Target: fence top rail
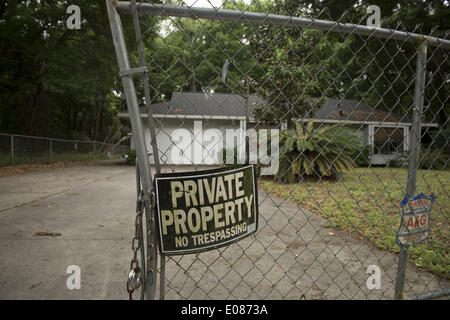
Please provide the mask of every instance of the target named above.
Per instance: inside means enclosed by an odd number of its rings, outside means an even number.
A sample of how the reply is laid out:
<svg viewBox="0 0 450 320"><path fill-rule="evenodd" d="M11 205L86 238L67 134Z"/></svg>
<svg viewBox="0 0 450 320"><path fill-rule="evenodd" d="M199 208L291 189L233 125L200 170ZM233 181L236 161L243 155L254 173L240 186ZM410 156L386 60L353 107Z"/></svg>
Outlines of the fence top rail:
<svg viewBox="0 0 450 320"><path fill-rule="evenodd" d="M115 146L115 144L96 141L78 140L71 140L55 138L44 137L32 136L16 134L0 133L0 136L7 136L12 137L10 136L16 137L27 138L56 141L65 142L85 143L98 144L100 144L108 146Z"/></svg>
<svg viewBox="0 0 450 320"><path fill-rule="evenodd" d="M450 49L450 40L408 32L389 29L372 27L361 25L301 17L253 12L222 9L180 6L164 4L150 3L140 3L136 5L137 13L158 16L168 16L199 19L203 19L244 22L258 23L271 25L294 26L312 29L325 30L329 30L335 32L340 32L356 34L366 36L374 36L387 39L401 40L418 43L427 42L428 45ZM127 1L113 2L118 12L122 14L131 14L131 2Z"/></svg>

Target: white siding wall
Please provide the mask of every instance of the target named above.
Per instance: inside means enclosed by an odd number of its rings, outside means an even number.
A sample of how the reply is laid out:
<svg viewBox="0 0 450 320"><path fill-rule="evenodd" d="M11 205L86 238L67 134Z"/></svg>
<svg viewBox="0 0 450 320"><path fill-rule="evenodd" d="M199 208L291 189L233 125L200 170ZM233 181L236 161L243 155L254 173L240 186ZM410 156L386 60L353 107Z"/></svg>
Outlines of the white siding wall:
<svg viewBox="0 0 450 320"><path fill-rule="evenodd" d="M156 131L160 163L162 164L217 164L222 163L219 154L225 146L226 129L237 129L244 124L245 126L245 121L235 120L195 120L199 122L194 127L194 119L155 119L157 127ZM154 163L153 151L150 144L150 133L147 119L143 118L143 125L145 129L145 135L147 144L147 148L152 155L149 158L150 164ZM132 136L131 144L131 148L135 148L134 140Z"/></svg>
<svg viewBox="0 0 450 320"><path fill-rule="evenodd" d="M155 119L157 126L156 132L158 144L160 164L217 164L222 162L217 153L225 147L226 139L226 129L232 129L245 128L245 121L239 120L202 120L201 125L202 133L198 132L199 126L194 129L194 121L201 121L190 119ZM355 128L363 143L374 145L374 125L365 125ZM390 155L372 154L371 165L384 165L398 156L394 154ZM147 146L149 152L153 153L150 143L150 134L147 119L143 117ZM402 126L404 129L404 141L405 151L408 152L409 142L409 126ZM215 129L217 132L216 136L221 134L220 141L212 135L210 129ZM135 145L133 137L131 138L131 148L134 149ZM154 163L153 154L149 158L150 164ZM245 144L237 142L242 148ZM241 151L244 152L243 147ZM197 135L196 139L193 138Z"/></svg>

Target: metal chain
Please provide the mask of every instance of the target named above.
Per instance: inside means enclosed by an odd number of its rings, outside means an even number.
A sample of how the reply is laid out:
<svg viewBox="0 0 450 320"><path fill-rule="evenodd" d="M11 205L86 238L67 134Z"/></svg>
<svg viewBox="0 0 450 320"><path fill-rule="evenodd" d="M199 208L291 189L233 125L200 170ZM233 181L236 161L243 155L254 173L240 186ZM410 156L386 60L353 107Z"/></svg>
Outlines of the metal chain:
<svg viewBox="0 0 450 320"><path fill-rule="evenodd" d="M156 279L155 271L157 267L157 254L155 250L156 237L154 213L155 207L155 195L153 191L149 191L149 194L147 199L144 198L144 206L147 216L146 220L147 240L147 259L146 261L147 265L146 279L146 283L148 290L146 293L147 295L147 299L153 300L155 292L154 286Z"/></svg>
<svg viewBox="0 0 450 320"><path fill-rule="evenodd" d="M142 190L137 200L136 212L135 223L135 234L132 243L133 257L130 264L130 270L128 275L127 284L127 291L129 295L129 300L132 300L132 296L133 292L141 286L143 282L142 276L142 272L137 259L137 253L141 250L142 236L142 217L144 210L144 202L142 196Z"/></svg>

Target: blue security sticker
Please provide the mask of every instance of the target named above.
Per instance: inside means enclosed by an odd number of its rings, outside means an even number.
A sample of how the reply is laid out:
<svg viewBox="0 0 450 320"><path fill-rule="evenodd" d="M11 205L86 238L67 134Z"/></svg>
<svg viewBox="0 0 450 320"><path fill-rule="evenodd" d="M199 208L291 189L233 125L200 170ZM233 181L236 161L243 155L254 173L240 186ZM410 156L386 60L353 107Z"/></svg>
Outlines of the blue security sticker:
<svg viewBox="0 0 450 320"><path fill-rule="evenodd" d="M400 226L397 233L396 241L399 246L408 246L412 244L416 244L426 240L429 236L430 230L430 212L435 199L434 192L429 197L420 192L420 194L412 198L407 194L401 202L402 210L402 216Z"/></svg>

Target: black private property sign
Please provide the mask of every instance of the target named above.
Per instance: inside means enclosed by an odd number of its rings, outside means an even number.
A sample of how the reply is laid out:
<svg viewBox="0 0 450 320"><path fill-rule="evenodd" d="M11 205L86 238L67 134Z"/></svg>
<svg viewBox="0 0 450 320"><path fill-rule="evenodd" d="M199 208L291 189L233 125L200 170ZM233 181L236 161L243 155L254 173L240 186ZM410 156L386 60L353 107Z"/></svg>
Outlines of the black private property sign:
<svg viewBox="0 0 450 320"><path fill-rule="evenodd" d="M224 246L242 239L256 232L258 223L258 213L257 190L255 169L253 165L243 165L245 166L223 168L205 171L162 174L155 178L155 184L160 247L161 253L168 255L174 255L195 253L210 250Z"/></svg>

